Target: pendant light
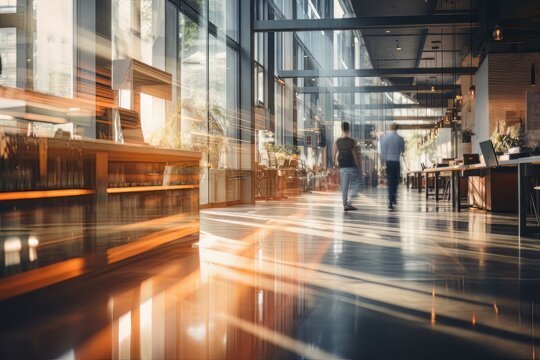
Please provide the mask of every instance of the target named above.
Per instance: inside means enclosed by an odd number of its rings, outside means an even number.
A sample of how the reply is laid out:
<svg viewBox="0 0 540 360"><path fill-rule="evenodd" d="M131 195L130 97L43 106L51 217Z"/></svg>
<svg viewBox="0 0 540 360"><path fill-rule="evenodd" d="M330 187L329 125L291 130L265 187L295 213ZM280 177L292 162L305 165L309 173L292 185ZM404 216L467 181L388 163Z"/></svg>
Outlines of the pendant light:
<svg viewBox="0 0 540 360"><path fill-rule="evenodd" d="M469 97L471 100L475 99L476 95L476 89L475 85L471 85L471 87L469 89Z"/></svg>
<svg viewBox="0 0 540 360"><path fill-rule="evenodd" d="M396 40L396 49L397 51L401 51L402 49L399 44L399 40Z"/></svg>
<svg viewBox="0 0 540 360"><path fill-rule="evenodd" d="M501 26L497 25L494 30L493 33L493 38L495 41L499 41L503 40L503 34Z"/></svg>
<svg viewBox="0 0 540 360"><path fill-rule="evenodd" d="M535 65L536 64L532 63L531 68L531 86L536 86L536 72Z"/></svg>

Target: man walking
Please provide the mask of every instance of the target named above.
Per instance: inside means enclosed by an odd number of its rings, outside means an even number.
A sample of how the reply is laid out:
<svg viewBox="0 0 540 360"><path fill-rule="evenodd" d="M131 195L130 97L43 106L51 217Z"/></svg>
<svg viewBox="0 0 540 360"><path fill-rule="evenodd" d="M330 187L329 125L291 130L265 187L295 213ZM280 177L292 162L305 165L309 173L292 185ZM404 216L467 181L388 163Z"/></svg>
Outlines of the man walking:
<svg viewBox="0 0 540 360"><path fill-rule="evenodd" d="M381 155L382 161L386 163L386 167L388 186L388 194L389 198L388 205L389 210L393 210L395 205L397 204L397 191L400 175L400 158L404 151L405 143L403 138L397 134L398 127L395 123L390 126L390 129L385 136L382 137L381 142Z"/></svg>
<svg viewBox="0 0 540 360"><path fill-rule="evenodd" d="M356 194L358 189L358 184L355 183L359 180L361 165L357 144L356 141L350 138L350 124L347 122L343 122L341 126L342 136L333 144L333 156L332 158L336 165L336 155L338 165L339 163L341 182L342 196L344 211L358 210L348 200L349 187L352 185L353 189L353 198Z"/></svg>

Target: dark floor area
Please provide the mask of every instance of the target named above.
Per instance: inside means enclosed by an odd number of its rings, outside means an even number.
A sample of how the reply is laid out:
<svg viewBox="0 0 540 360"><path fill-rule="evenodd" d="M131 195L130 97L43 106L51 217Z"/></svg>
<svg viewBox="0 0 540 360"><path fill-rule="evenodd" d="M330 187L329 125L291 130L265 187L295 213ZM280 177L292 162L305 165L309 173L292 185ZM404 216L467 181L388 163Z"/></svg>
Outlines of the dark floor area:
<svg viewBox="0 0 540 360"><path fill-rule="evenodd" d="M47 287L3 300L0 304L0 348L5 359L186 358L274 359L391 358L409 359L504 358L535 359L539 332L540 270L540 243L535 238L518 238L516 216L491 214L471 209L460 213L452 212L450 203L426 202L418 193L401 191L396 212L387 211L384 190L363 191L355 201L359 211L344 213L337 193L315 193L283 201L261 202L255 205L201 211L201 240L194 246L188 241L169 242L140 254Z"/></svg>

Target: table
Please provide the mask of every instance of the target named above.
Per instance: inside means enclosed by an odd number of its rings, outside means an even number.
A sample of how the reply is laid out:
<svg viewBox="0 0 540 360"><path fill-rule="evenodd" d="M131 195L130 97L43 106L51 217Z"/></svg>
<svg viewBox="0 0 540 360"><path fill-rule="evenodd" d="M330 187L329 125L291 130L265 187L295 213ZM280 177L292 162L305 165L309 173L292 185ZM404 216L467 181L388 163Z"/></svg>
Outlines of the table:
<svg viewBox="0 0 540 360"><path fill-rule="evenodd" d="M426 199L430 198L429 197L429 176L431 175L435 177L434 183L435 189L435 201L439 201L439 187L438 189L439 178L443 172L450 173L451 175L451 189L452 207L458 211L461 211L461 190L460 186L461 176L461 171L463 170L463 166L449 166L447 167L441 167L437 168L425 169L423 172L426 181L425 192Z"/></svg>
<svg viewBox="0 0 540 360"><path fill-rule="evenodd" d="M532 228L527 225L527 218L529 207L529 198L530 192L534 187L529 185L529 179L533 177L540 177L540 156L531 157L502 161L499 161L499 167L516 167L518 180L518 207L519 229L519 235L526 235L532 233ZM452 172L452 187L451 195L453 200L452 205L456 211L461 211L462 207L461 202L461 191L459 185L462 177L467 176L483 176L494 167L490 167L483 164L476 164L472 165L459 165L440 168L426 169L423 172L426 179L426 199L428 195L429 188L427 182L430 175L437 177L434 183L438 183L438 178L442 172ZM438 201L438 192L436 191L435 201Z"/></svg>
<svg viewBox="0 0 540 360"><path fill-rule="evenodd" d="M406 184L408 189L410 186L410 178L411 176L415 178L416 178L417 188L418 192L421 193L422 191L422 177L423 171L421 170L418 170L414 171L408 171L406 177Z"/></svg>

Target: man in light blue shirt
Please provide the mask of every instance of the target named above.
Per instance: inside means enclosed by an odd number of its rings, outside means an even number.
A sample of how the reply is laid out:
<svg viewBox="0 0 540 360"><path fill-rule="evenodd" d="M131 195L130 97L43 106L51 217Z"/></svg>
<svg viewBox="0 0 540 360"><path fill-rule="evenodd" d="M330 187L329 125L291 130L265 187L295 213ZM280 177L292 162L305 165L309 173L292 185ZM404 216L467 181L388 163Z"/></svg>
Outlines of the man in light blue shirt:
<svg viewBox="0 0 540 360"><path fill-rule="evenodd" d="M381 138L381 146L380 148L382 161L386 163L388 187L389 204L388 206L389 210L393 210L395 205L397 204L397 191L400 174L400 158L405 149L405 143L403 137L397 134L398 127L397 124L392 124L389 131Z"/></svg>

